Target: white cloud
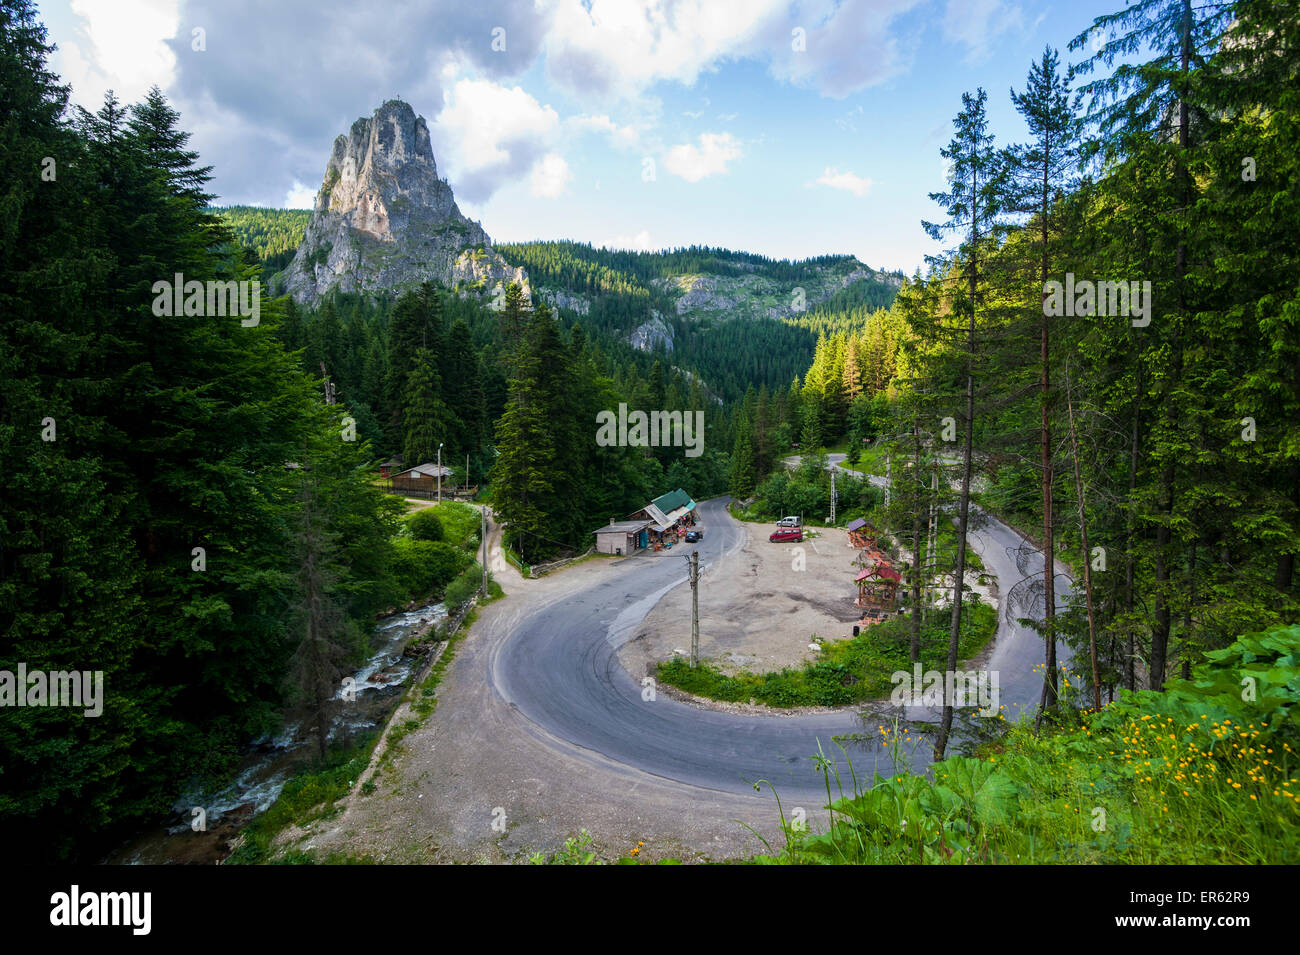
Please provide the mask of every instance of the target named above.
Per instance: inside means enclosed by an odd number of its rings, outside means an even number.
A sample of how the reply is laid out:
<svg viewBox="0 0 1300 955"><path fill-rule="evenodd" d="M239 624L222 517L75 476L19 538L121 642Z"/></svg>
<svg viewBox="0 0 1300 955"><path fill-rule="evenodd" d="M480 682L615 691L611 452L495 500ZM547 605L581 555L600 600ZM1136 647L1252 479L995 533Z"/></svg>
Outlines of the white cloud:
<svg viewBox="0 0 1300 955"><path fill-rule="evenodd" d="M777 78L801 87L814 89L826 96L841 97L884 81L904 71L908 64L908 42L899 43L904 34L895 21L926 0L798 0L785 16L775 18L764 26L761 45L750 54L761 55L768 50L770 72ZM792 32L796 28L804 30L804 50L793 49Z"/></svg>
<svg viewBox="0 0 1300 955"><path fill-rule="evenodd" d="M1022 10L1011 0L948 0L942 22L942 33L947 41L967 47L967 53L965 58L968 63L978 63L986 60L992 55L994 43L1005 33L1024 30L1025 25Z"/></svg>
<svg viewBox="0 0 1300 955"><path fill-rule="evenodd" d="M643 229L631 236L617 236L603 243L604 248L618 250L649 251L653 250L650 233Z"/></svg>
<svg viewBox="0 0 1300 955"><path fill-rule="evenodd" d="M849 171L841 172L833 167L826 167L823 174L815 180L816 183L830 188L849 192L858 197L864 197L873 184L871 179L859 176Z"/></svg>
<svg viewBox="0 0 1300 955"><path fill-rule="evenodd" d="M560 118L553 108L538 101L519 86L507 87L489 80L461 79L444 95L444 106L430 129L436 152L458 196L474 202L486 201L498 188L532 174L534 195L541 175L542 188L555 188L555 177L562 159L552 149L560 127ZM549 172L538 173L536 168L549 162Z"/></svg>
<svg viewBox="0 0 1300 955"><path fill-rule="evenodd" d="M316 191L310 187L303 184L295 179L293 185L285 196L284 207L294 209L313 209Z"/></svg>
<svg viewBox="0 0 1300 955"><path fill-rule="evenodd" d="M552 76L576 92L599 95L633 96L659 79L670 79L689 85L752 34L755 23L782 5L780 0L646 0L640 3L624 0L558 0L546 42L548 68Z"/></svg>
<svg viewBox="0 0 1300 955"><path fill-rule="evenodd" d="M591 115L584 114L567 118L564 122L567 127L578 133L591 131L606 134L612 143L621 148L628 148L636 146L641 142L646 126L621 125L612 120L608 115Z"/></svg>
<svg viewBox="0 0 1300 955"><path fill-rule="evenodd" d="M556 198L563 194L568 183L572 178L572 172L566 160L558 154L550 153L543 157L533 168L531 175L531 193L535 196L545 198Z"/></svg>
<svg viewBox="0 0 1300 955"><path fill-rule="evenodd" d="M541 105L533 96L518 86L506 87L489 80L460 79L445 96L445 106L436 119L439 128L455 136L457 158L469 168L474 169L510 161L512 144L524 140L531 140L552 134L559 125L559 116L553 108Z"/></svg>
<svg viewBox="0 0 1300 955"><path fill-rule="evenodd" d="M104 93L111 88L125 105L137 101L155 84L165 89L172 82L176 64L175 53L163 42L177 34L179 23L178 0L116 0L112 4L88 0L71 0L70 10L81 21L74 37L56 37L58 49L51 59L51 65L64 81L73 84L73 101L93 111L101 105Z"/></svg>
<svg viewBox="0 0 1300 955"><path fill-rule="evenodd" d="M548 74L576 94L588 97L633 97L663 79L693 86L700 75L717 69L728 60L751 59L767 63L774 76L839 97L899 73L903 65L893 33L894 19L925 0L638 0L556 0L544 44ZM804 49L794 50L792 30L803 29Z"/></svg>
<svg viewBox="0 0 1300 955"><path fill-rule="evenodd" d="M728 162L741 157L740 143L730 133L704 133L699 136L699 145L683 144L672 147L666 154L663 161L665 168L670 172L689 182L696 182L711 175L726 173Z"/></svg>

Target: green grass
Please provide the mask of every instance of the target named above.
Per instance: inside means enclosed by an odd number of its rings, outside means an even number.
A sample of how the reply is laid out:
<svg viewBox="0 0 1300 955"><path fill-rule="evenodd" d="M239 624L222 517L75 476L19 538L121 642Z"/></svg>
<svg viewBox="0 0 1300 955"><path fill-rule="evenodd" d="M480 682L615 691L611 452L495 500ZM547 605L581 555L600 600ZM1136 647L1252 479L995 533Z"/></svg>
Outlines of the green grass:
<svg viewBox="0 0 1300 955"><path fill-rule="evenodd" d="M1027 716L987 750L985 758L955 757L933 765L932 778L908 774L897 728L882 731L898 772L892 778L850 779L846 764L817 755L832 811L826 831L812 833L781 818L786 842L756 862L874 864L1295 864L1300 861L1300 664L1300 626L1240 637L1230 648L1206 654L1190 681L1171 681L1164 691L1128 692L1098 713L1064 707L1036 734ZM1243 685L1257 687L1254 699L1243 700Z"/></svg>
<svg viewBox="0 0 1300 955"><path fill-rule="evenodd" d="M861 448L855 465L851 466L845 461L843 466L867 475L873 475L884 476L886 468L886 456L884 447L880 445L866 445Z"/></svg>
<svg viewBox="0 0 1300 955"><path fill-rule="evenodd" d="M479 510L461 502L443 502L421 510L428 510L436 514L443 526L445 541L456 546L463 546L479 532L481 519Z"/></svg>
<svg viewBox="0 0 1300 955"><path fill-rule="evenodd" d="M855 638L824 644L819 659L799 669L790 668L761 674L742 672L731 677L705 661L692 670L687 659L679 656L658 664L657 680L695 695L726 702L753 702L775 707L828 706L851 704L887 696L894 686L889 677L898 670L911 671L909 656L911 620L896 617L867 629ZM978 654L993 636L996 628L996 612L987 604L973 600L964 606L962 635L959 644L959 659L966 660ZM948 629L943 612L934 614L922 631L921 658L923 669L946 669Z"/></svg>
<svg viewBox="0 0 1300 955"><path fill-rule="evenodd" d="M316 819L326 818L335 811L334 804L344 797L368 764L378 733L365 734L351 749L330 752L323 762L289 780L274 803L264 812L256 816L242 832L243 841L227 860L227 864L260 864L272 861L274 840L281 831L291 826L301 826ZM275 861L290 862L311 861L309 857L305 860L295 854Z"/></svg>

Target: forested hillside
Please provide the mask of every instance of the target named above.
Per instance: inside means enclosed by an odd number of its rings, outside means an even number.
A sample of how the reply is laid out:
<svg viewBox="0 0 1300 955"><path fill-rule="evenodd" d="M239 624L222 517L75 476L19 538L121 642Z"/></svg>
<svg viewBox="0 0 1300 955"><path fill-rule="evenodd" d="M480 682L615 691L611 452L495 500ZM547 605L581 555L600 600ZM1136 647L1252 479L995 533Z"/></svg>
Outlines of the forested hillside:
<svg viewBox="0 0 1300 955"><path fill-rule="evenodd" d="M700 376L724 401L738 400L749 387L784 388L812 359L817 325L809 323L814 311L822 322L845 321L848 312L889 306L902 280L902 275L872 271L850 255L828 255L793 262L722 249L695 247L657 252L610 250L574 242L535 242L499 246L509 261L526 267L537 297L580 320L595 334L636 343L642 350L659 352L675 366Z"/></svg>
<svg viewBox="0 0 1300 955"><path fill-rule="evenodd" d="M269 277L280 271L289 263L302 240L310 214L310 210L282 209L235 205L224 207L215 207L212 211L224 221L241 245L252 250L261 262L265 275Z"/></svg>
<svg viewBox="0 0 1300 955"><path fill-rule="evenodd" d="M257 277L220 219L208 212L207 177L166 99L157 90L128 108L110 94L97 112L68 109L68 92L46 68L49 47L30 7L6 5L0 24L0 81L6 91L0 157L9 170L40 170L43 157L57 157L55 176L13 175L6 180L0 315L0 669L102 671L105 699L98 719L65 707L8 708L0 725L0 823L8 843L47 858L90 852L108 835L165 813L187 779L227 773L252 737L277 727L283 705L321 701L323 673L333 693L333 663L348 659L377 610L404 598L389 572L395 509L368 480L373 451L362 441L343 441L345 405L330 405L277 339L282 309L266 299L255 318L159 308L154 284L181 272L186 281L248 281Z"/></svg>

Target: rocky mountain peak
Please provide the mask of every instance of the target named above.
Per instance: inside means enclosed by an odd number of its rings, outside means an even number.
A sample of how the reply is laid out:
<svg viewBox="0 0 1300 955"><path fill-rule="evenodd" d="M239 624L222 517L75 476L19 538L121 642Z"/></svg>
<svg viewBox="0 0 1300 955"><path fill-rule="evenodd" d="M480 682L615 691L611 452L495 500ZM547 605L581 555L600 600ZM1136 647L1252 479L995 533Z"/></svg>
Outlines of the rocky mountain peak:
<svg viewBox="0 0 1300 955"><path fill-rule="evenodd" d="M304 239L284 276L284 288L299 302L311 303L329 291L398 291L432 278L462 292L494 296L506 282L528 283L523 270L511 268L495 251L481 225L462 216L449 184L438 176L427 122L405 102L389 99L369 116L356 119L347 133L335 139Z"/></svg>

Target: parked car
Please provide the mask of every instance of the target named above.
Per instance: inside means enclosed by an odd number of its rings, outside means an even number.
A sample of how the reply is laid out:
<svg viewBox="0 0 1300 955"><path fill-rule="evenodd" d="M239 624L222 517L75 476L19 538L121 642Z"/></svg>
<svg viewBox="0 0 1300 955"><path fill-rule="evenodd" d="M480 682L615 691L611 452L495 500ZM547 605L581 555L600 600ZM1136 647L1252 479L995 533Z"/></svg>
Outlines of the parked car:
<svg viewBox="0 0 1300 955"><path fill-rule="evenodd" d="M801 542L803 539L801 527L785 527L773 532L769 537L769 542Z"/></svg>
<svg viewBox="0 0 1300 955"><path fill-rule="evenodd" d="M691 530L686 533L685 538L686 542L692 543L700 541L703 536L703 532L700 530Z"/></svg>
<svg viewBox="0 0 1300 955"><path fill-rule="evenodd" d="M796 527L801 527L801 519L796 516L785 516L777 522L777 527L785 528Z"/></svg>

